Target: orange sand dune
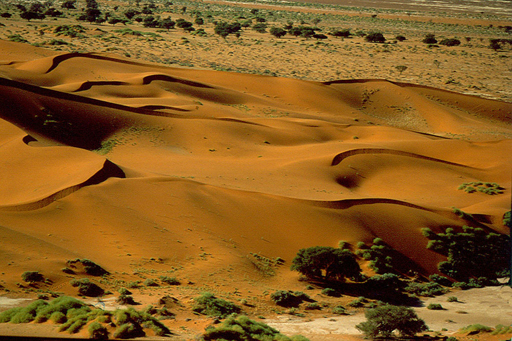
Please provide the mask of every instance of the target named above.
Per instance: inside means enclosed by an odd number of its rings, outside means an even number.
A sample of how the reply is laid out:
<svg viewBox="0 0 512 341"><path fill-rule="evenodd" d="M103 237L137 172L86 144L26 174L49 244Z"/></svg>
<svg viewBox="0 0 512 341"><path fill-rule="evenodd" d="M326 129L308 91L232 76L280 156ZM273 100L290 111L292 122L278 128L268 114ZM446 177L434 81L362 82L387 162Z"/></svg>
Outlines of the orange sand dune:
<svg viewBox="0 0 512 341"><path fill-rule="evenodd" d="M500 219L508 209L511 183L512 105L420 86L377 80L342 81L323 83L231 73L163 67L136 63L101 54L44 54L29 46L25 55L4 53L21 48L17 43L0 42L0 176L4 180L0 190L0 235L4 245L0 260L13 263L5 285L13 284L24 270L39 270L52 279L60 289L67 281L60 270L68 259L78 257L94 259L113 273L131 274L151 259L162 258L162 262L150 265L162 272L179 265L180 275L195 283L210 283L227 274L227 263L238 269L228 277L234 283L260 277L247 255L258 253L291 261L298 249L317 245L336 246L340 240L370 242L377 235L411 260L410 269L425 274L433 273L442 257L425 249L427 242L419 230L426 226L438 231L448 226L474 225L506 233ZM460 184L474 181L497 182L505 189L503 194L492 196L481 193L469 194L457 189ZM454 206L474 215L475 219L467 222L451 212Z"/></svg>

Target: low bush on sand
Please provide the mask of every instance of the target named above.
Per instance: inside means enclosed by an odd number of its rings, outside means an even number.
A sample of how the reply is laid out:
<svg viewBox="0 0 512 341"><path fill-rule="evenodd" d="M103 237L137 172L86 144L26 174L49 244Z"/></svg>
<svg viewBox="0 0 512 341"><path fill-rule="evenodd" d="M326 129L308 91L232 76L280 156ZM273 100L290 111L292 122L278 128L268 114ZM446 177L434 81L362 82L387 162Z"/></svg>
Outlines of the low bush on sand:
<svg viewBox="0 0 512 341"><path fill-rule="evenodd" d="M300 335L294 336L290 338L282 334L277 330L261 322L254 321L245 316L239 316L237 317L231 316L217 326L207 328L205 332L202 336L203 340L240 340L263 341L308 341L308 339Z"/></svg>

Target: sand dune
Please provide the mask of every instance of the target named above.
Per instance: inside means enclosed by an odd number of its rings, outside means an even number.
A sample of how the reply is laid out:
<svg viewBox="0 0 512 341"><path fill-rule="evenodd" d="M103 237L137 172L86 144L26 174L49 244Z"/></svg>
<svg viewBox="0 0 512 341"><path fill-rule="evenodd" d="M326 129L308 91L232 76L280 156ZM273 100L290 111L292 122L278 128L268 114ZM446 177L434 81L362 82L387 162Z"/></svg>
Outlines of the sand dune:
<svg viewBox="0 0 512 341"><path fill-rule="evenodd" d="M509 209L512 138L512 104L415 85L378 80L341 81L324 83L232 73L163 67L133 62L103 54L46 54L28 46L25 54L3 52L21 50L20 44L0 42L0 178L0 235L3 241L2 262L14 262L4 282L13 286L22 271L39 269L61 289L68 281L60 270L67 259L79 257L97 260L112 273L132 274L142 262L161 257L162 262L153 265L157 272L180 265L180 275L194 282L214 281L226 271L226 263L237 269L230 279L234 282L260 276L246 255L254 253L283 258L289 263L300 248L318 245L336 246L340 240L369 242L377 235L411 260L410 269L426 275L435 272L440 256L425 249L427 242L419 230L426 226L438 231L447 226L475 225L505 233L500 217ZM481 193L468 194L457 189L460 184L473 181L498 182L504 189L504 194L492 196ZM451 212L454 206L474 215L474 220L466 221ZM211 257L200 262L203 253Z"/></svg>

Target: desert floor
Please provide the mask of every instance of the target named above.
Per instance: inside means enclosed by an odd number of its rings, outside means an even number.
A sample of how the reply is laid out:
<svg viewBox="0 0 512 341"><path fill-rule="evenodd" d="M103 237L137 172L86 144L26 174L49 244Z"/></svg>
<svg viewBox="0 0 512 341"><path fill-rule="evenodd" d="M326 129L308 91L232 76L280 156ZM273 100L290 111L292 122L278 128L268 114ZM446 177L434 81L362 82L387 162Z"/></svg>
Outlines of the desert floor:
<svg viewBox="0 0 512 341"><path fill-rule="evenodd" d="M67 11L64 18L25 21L5 3L2 8L16 14L0 20L0 191L0 310L21 305L42 296L79 295L69 281L87 277L108 292L101 298L85 298L96 307L115 309L118 288L130 287L140 309L168 295L178 299L170 308L176 319L163 321L174 332L170 339L185 340L197 338L214 319L191 313L194 298L206 291L241 305L245 314L291 335L299 333L313 340L363 339L354 325L364 320L364 308L347 308L348 316L333 315L333 306L346 306L358 296L327 297L321 285L305 282L289 267L299 249L315 246L338 246L344 240L354 249L359 241L370 244L377 236L408 260L404 277L426 278L445 257L426 248L428 241L420 232L425 226L437 232L466 225L504 234L510 232L501 220L510 207L512 132L511 44L496 51L489 47L489 39L508 39L509 13L471 11L436 12L418 9L347 7L324 4L288 4L175 1L172 6L157 6L159 16L193 20L199 11L206 19L204 37L181 29L157 30L132 21L126 25L90 24L74 19L81 9ZM505 286L466 290L457 289L436 298L421 298L422 304L414 308L431 328L430 335L456 336L460 339L503 340L511 335L460 335L459 328L476 322L494 327L512 321L512 290ZM317 22L323 33L350 27L352 33L380 30L389 41L385 44L368 43L360 36L319 40L285 36L280 39L245 28L239 39L231 35L224 39L215 34L213 21L251 17L251 10L266 18L268 26ZM269 295L278 290L303 291L323 307L319 310L281 308L272 302ZM53 324L0 324L0 335L60 335ZM110 272L102 277L89 276L79 268L72 274L61 271L74 259L91 259ZM502 194L468 193L457 188L468 182L498 183ZM428 32L440 39L459 38L461 46L429 46L421 41ZM101 9L119 16L134 3L118 1L101 2ZM39 271L47 281L30 285L20 279L24 271ZM76 37L55 33L59 25L82 25ZM176 277L182 285L165 285L160 276ZM444 311L427 310L427 304L443 302ZM368 276L374 274L363 259L358 260ZM446 302L448 296L457 296L460 302ZM395 42L396 35L405 35L406 41ZM396 66L407 66L400 74Z"/></svg>

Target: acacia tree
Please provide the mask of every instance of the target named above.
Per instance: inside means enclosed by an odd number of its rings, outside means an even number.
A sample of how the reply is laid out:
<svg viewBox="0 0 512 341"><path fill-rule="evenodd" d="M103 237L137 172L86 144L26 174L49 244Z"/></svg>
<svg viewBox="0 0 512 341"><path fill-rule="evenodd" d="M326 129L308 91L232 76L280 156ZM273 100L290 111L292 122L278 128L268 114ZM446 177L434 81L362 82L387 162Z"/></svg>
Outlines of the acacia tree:
<svg viewBox="0 0 512 341"><path fill-rule="evenodd" d="M387 338L391 337L394 331L398 331L403 336L411 337L420 332L428 330L428 327L423 320L418 317L414 311L410 308L400 306L388 305L384 305L371 309L367 309L365 312L366 321L356 325L356 328L362 331L366 337L374 338L380 335Z"/></svg>
<svg viewBox="0 0 512 341"><path fill-rule="evenodd" d="M309 278L313 279L328 280L337 280L342 281L346 278L358 279L361 273L361 269L354 256L349 250L343 250L331 247L317 246L299 250L292 262L291 270L297 271Z"/></svg>

